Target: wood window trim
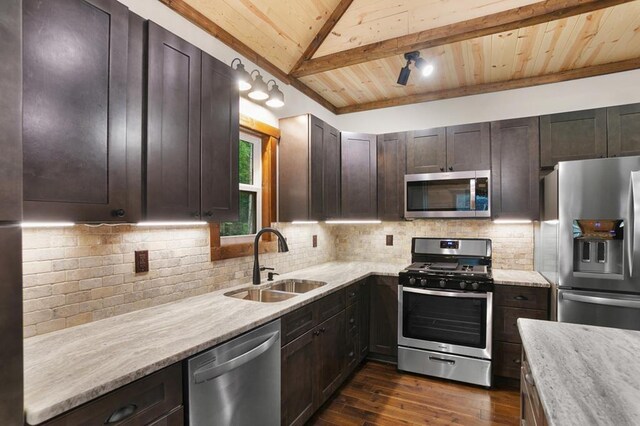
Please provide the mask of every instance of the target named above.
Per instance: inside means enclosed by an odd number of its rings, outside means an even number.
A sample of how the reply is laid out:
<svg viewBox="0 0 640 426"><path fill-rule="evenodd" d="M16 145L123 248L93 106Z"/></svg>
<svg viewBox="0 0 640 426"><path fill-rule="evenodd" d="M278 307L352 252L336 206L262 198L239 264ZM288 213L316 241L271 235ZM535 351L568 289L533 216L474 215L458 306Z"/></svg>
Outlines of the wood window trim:
<svg viewBox="0 0 640 426"><path fill-rule="evenodd" d="M262 227L270 226L272 222L276 222L277 204L277 146L280 135L279 129L242 114L240 114L240 129L255 133L261 138L262 144ZM253 256L254 243L221 244L220 229L220 223L210 223L210 235L211 261L242 257ZM261 237L262 243L259 247L259 253L277 252L277 242L272 234L266 234Z"/></svg>

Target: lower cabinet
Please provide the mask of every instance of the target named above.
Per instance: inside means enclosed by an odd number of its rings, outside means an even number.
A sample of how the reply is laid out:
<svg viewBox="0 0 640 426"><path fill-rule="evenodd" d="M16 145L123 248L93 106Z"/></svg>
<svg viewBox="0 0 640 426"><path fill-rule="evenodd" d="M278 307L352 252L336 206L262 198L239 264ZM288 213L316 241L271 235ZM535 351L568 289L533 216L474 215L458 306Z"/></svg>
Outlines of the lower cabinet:
<svg viewBox="0 0 640 426"><path fill-rule="evenodd" d="M517 318L527 318L545 320L549 318L549 288L496 285L494 291L493 343L493 371L495 376L518 380L521 374L521 358L522 346L520 337L517 327Z"/></svg>
<svg viewBox="0 0 640 426"><path fill-rule="evenodd" d="M547 424L546 415L540 399L535 385L535 381L531 373L526 357L526 353L522 351L521 385L521 426L546 426Z"/></svg>
<svg viewBox="0 0 640 426"><path fill-rule="evenodd" d="M144 425L149 424L156 426L180 426L184 425L182 378L182 363L177 363L116 390L44 423L47 426L114 424Z"/></svg>
<svg viewBox="0 0 640 426"><path fill-rule="evenodd" d="M370 327L369 348L370 356L379 359L393 362L397 361L398 319L398 286L397 277L383 276L375 276L371 278L370 287Z"/></svg>

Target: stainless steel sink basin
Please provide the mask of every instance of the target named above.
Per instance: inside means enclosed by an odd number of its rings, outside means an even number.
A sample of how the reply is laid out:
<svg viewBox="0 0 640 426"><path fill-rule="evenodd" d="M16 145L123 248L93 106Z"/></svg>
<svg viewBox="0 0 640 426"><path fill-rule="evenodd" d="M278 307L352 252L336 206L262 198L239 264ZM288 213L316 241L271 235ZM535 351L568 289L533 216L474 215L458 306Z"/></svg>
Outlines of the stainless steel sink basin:
<svg viewBox="0 0 640 426"><path fill-rule="evenodd" d="M246 300L268 303L280 302L296 296L296 294L279 291L275 291L268 288L247 288L225 293L225 296Z"/></svg>
<svg viewBox="0 0 640 426"><path fill-rule="evenodd" d="M291 279L279 281L270 286L270 289L280 291L299 294L308 292L323 286L326 285L326 282L312 281L304 280Z"/></svg>

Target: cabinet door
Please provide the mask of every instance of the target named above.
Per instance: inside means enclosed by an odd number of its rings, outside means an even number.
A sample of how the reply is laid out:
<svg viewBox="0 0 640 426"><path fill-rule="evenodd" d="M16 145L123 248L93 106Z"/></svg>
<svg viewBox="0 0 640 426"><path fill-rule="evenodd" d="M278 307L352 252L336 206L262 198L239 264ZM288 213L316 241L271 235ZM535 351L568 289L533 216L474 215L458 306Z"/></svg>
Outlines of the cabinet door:
<svg viewBox="0 0 640 426"><path fill-rule="evenodd" d="M278 197L279 201L278 220L282 222L290 222L296 220L310 220L310 189L311 185L310 172L310 139L312 130L310 126L310 115L301 115L280 120L281 137L278 144Z"/></svg>
<svg viewBox="0 0 640 426"><path fill-rule="evenodd" d="M324 219L332 219L340 217L340 199L341 173L340 142L340 132L336 129L324 122L323 155L322 161L323 167L323 208L322 215Z"/></svg>
<svg viewBox="0 0 640 426"><path fill-rule="evenodd" d="M239 93L233 70L225 64L203 52L202 57L201 154L201 202L203 219L209 221L238 221L239 207L238 143L239 131Z"/></svg>
<svg viewBox="0 0 640 426"><path fill-rule="evenodd" d="M433 128L435 129L420 130L407 133L406 160L406 174L429 173L444 172L446 168L446 157L447 153L446 144L446 132L445 128Z"/></svg>
<svg viewBox="0 0 640 426"><path fill-rule="evenodd" d="M491 123L491 169L492 203L491 210L494 218L517 219L526 219L537 220L539 215L539 130L537 117L517 119L495 122Z"/></svg>
<svg viewBox="0 0 640 426"><path fill-rule="evenodd" d="M375 135L342 132L341 137L341 208L343 218L352 219L370 219L377 217L376 149L376 139Z"/></svg>
<svg viewBox="0 0 640 426"><path fill-rule="evenodd" d="M472 124L447 127L447 135L446 139L447 153L447 171L458 171L485 170L490 168L490 123L476 123Z"/></svg>
<svg viewBox="0 0 640 426"><path fill-rule="evenodd" d="M597 109L542 116L540 118L540 137L541 167L552 167L560 161L565 161L605 157L607 153L606 109Z"/></svg>
<svg viewBox="0 0 640 426"><path fill-rule="evenodd" d="M314 411L315 372L316 366L316 341L320 338L309 331L282 348L281 358L282 356L281 373L282 377L281 388L281 398L282 402L281 415L283 425L302 425L310 418Z"/></svg>
<svg viewBox="0 0 640 426"><path fill-rule="evenodd" d="M397 359L398 289L397 278L391 277L375 276L372 280L370 286L370 352L386 356L393 359Z"/></svg>
<svg viewBox="0 0 640 426"><path fill-rule="evenodd" d="M126 132L128 29L129 20L127 7L117 2L104 0L25 0L23 4L23 131L25 220L109 221L129 219L127 212L127 136Z"/></svg>
<svg viewBox="0 0 640 426"><path fill-rule="evenodd" d="M345 312L344 310L322 323L316 327L316 332L319 332L316 348L317 359L316 363L317 369L317 398L316 407L320 407L333 393L337 389L341 382L345 365Z"/></svg>
<svg viewBox="0 0 640 426"><path fill-rule="evenodd" d="M154 23L149 21L148 34L148 90L147 113L147 157L146 214L148 220L192 220L200 217L200 108L201 54L200 50Z"/></svg>
<svg viewBox="0 0 640 426"><path fill-rule="evenodd" d="M359 317L358 327L359 331L359 361L363 360L367 355L369 351L369 336L370 306L370 289L369 278L360 283L360 288L358 294L358 301L359 307L358 311Z"/></svg>
<svg viewBox="0 0 640 426"><path fill-rule="evenodd" d="M0 3L0 15L3 35L0 39L0 54L3 59L0 63L0 124L0 182L0 222L7 222L20 221L22 217L22 117L22 35L21 18L22 14L21 1L17 0L9 0Z"/></svg>
<svg viewBox="0 0 640 426"><path fill-rule="evenodd" d="M378 218L385 220L401 220L404 216L404 177L406 166L406 133L395 133L391 134L379 135L377 142L377 156Z"/></svg>
<svg viewBox="0 0 640 426"><path fill-rule="evenodd" d="M633 104L609 108L607 108L608 142L608 157L640 155L640 104Z"/></svg>

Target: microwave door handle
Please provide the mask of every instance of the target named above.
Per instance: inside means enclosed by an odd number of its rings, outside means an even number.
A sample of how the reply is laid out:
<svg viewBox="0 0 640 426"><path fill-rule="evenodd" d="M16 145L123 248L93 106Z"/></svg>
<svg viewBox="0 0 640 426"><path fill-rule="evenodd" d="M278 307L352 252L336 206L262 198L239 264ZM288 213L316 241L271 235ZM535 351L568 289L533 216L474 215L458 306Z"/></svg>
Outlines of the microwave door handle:
<svg viewBox="0 0 640 426"><path fill-rule="evenodd" d="M624 224L628 227L625 232L628 236L628 251L629 271L630 277L633 277L633 273L634 265L638 257L636 252L640 246L640 237L634 230L638 229L636 221L640 215L640 171L631 172L630 181L629 211L630 217L629 223Z"/></svg>
<svg viewBox="0 0 640 426"><path fill-rule="evenodd" d="M470 210L475 212L476 208L476 180L477 179L474 178L470 179Z"/></svg>

